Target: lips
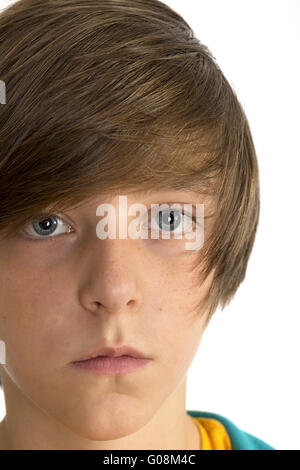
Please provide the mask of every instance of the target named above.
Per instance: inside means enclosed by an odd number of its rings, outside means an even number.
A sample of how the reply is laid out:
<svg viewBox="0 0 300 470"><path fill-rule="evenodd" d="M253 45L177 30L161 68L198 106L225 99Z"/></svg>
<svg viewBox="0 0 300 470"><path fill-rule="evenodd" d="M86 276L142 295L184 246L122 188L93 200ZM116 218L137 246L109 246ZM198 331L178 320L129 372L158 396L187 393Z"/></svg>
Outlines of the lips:
<svg viewBox="0 0 300 470"><path fill-rule="evenodd" d="M85 361L99 356L112 357L129 356L135 358L148 359L145 355L133 347L124 345L125 346L117 347L119 348L111 347L103 347L98 349L75 361L73 362Z"/></svg>

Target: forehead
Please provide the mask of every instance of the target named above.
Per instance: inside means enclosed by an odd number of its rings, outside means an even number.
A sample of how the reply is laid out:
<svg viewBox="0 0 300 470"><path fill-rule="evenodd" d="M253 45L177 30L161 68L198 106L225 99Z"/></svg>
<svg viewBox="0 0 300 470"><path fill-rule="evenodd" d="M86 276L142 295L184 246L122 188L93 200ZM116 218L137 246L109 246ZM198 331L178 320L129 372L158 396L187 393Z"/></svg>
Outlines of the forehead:
<svg viewBox="0 0 300 470"><path fill-rule="evenodd" d="M160 188L156 189L141 189L125 191L121 191L115 192L110 195L114 196L123 195L132 196L136 198L139 197L143 199L148 199L151 197L157 198L170 197L177 199L181 197L186 198L193 200L197 200L205 198L208 198L208 194L199 191L195 191L188 189L166 188Z"/></svg>

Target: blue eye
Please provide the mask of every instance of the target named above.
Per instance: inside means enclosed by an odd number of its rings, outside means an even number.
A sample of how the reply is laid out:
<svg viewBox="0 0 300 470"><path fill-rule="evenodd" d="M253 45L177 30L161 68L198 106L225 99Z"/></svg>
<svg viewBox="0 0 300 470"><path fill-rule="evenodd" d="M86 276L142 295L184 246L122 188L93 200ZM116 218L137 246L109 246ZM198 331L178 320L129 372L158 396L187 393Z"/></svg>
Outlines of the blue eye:
<svg viewBox="0 0 300 470"><path fill-rule="evenodd" d="M159 211L156 215L156 220L158 223L160 229L164 231L163 226L167 228L167 230L170 229L174 230L174 226L175 226L175 230L180 224L182 216L181 218L177 210L177 214L174 210L168 210L166 211Z"/></svg>
<svg viewBox="0 0 300 470"><path fill-rule="evenodd" d="M41 215L30 222L29 228L34 230L30 233L24 230L25 233L31 235L35 238L54 238L48 236L53 234L58 235L61 233L64 233L73 231L70 225L65 222L59 217L55 215L50 215ZM63 232L59 231L65 227L68 229Z"/></svg>
<svg viewBox="0 0 300 470"><path fill-rule="evenodd" d="M188 215L184 214L184 216L180 210L169 209L161 210L156 213L154 217L155 221L158 226L160 231L164 233L170 233L174 234L179 233L185 234L184 229L184 225L182 228L182 223L184 222L184 218L188 218L192 220L196 223L196 218L189 214ZM180 229L176 232L177 227ZM155 231L156 229L154 226L153 230Z"/></svg>

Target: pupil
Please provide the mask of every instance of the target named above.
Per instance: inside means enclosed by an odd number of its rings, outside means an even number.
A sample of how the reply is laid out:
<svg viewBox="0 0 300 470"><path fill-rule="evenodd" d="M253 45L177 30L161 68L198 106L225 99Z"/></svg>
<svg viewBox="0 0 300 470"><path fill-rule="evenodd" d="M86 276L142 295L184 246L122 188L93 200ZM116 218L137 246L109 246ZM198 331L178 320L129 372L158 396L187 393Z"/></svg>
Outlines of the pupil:
<svg viewBox="0 0 300 470"><path fill-rule="evenodd" d="M167 221L163 222L167 225L173 229L174 227L174 211L170 211L170 214L172 215L167 215ZM162 228L161 223L163 218L162 211L160 211L159 216L159 224L161 230Z"/></svg>
<svg viewBox="0 0 300 470"><path fill-rule="evenodd" d="M52 222L50 218L44 220L40 222L39 221L39 225L40 225L42 229L46 229L49 228L50 223Z"/></svg>

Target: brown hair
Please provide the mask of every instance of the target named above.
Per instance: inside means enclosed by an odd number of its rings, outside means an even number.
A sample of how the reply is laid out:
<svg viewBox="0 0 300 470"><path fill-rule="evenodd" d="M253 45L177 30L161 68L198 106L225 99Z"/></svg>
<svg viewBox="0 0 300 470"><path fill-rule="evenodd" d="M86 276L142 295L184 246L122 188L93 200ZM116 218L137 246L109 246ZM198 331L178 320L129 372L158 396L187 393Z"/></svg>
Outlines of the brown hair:
<svg viewBox="0 0 300 470"><path fill-rule="evenodd" d="M211 233L198 253L194 268L199 269L199 283L215 268L214 280L206 300L210 318L220 304L223 309L231 300L245 276L248 261L254 241L259 217L259 187L257 159L248 121L236 94L220 69L209 49L196 38L191 28L182 17L168 6L157 0L19 0L0 14L0 77L6 84L6 105L0 105L0 233L6 237L46 207L61 211L74 206L100 193L112 193L125 190L168 188L197 191L201 195L209 195L216 202Z"/></svg>

